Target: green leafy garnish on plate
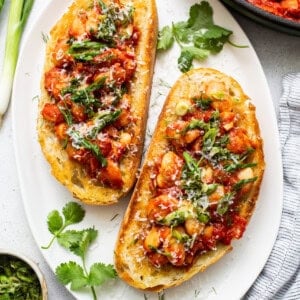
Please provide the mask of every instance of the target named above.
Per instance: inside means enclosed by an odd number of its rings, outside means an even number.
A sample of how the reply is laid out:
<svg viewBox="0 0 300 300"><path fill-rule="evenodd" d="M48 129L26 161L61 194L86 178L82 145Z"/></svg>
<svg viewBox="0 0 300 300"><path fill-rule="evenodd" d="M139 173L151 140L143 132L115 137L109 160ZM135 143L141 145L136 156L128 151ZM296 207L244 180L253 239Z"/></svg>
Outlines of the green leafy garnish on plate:
<svg viewBox="0 0 300 300"><path fill-rule="evenodd" d="M195 4L190 8L188 20L174 23L170 26L163 27L159 32L157 50L168 50L174 43L175 40L181 49L181 53L178 59L178 68L183 72L187 72L192 68L193 60L195 59L201 61L205 59L211 54L216 54L220 52L226 42L230 43L232 46L243 47L245 46L238 46L229 41L232 31L215 24L213 20L213 9L207 1L202 1L202 2Z"/></svg>
<svg viewBox="0 0 300 300"><path fill-rule="evenodd" d="M62 211L63 217L56 209L50 212L47 219L48 229L53 235L53 237L48 246L42 248L48 250L56 238L60 245L75 255L79 257L81 261L81 265L76 262L72 261L62 263L57 267L55 272L58 279L62 284L66 285L70 284L71 290L77 290L88 287L91 288L93 299L96 300L97 296L95 290L95 286L100 286L108 280L116 278L117 274L112 264L106 264L99 262L92 264L88 270L86 263L87 253L89 248L96 239L98 235L98 231L94 228L89 228L81 230L64 230L69 226L81 222L85 215L85 211L82 206L74 202L69 202L63 207Z"/></svg>

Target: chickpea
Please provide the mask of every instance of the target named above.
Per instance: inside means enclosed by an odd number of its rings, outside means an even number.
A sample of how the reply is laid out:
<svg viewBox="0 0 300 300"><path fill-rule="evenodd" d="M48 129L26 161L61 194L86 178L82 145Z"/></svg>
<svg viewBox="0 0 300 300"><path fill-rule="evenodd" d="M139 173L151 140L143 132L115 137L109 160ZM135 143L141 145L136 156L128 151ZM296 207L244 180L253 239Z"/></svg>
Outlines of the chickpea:
<svg viewBox="0 0 300 300"><path fill-rule="evenodd" d="M213 234L213 229L215 228L211 225L207 225L209 226L206 226L203 232L203 236L207 239L211 238Z"/></svg>
<svg viewBox="0 0 300 300"><path fill-rule="evenodd" d="M195 218L190 218L186 220L184 225L185 227L185 229L188 235L192 236L201 234L203 232L205 225Z"/></svg>
<svg viewBox="0 0 300 300"><path fill-rule="evenodd" d="M158 268L162 267L162 266L167 264L169 262L167 256L164 255L156 252L152 252L148 254L148 258L152 265L153 265Z"/></svg>
<svg viewBox="0 0 300 300"><path fill-rule="evenodd" d="M163 156L161 164L159 169L159 173L157 177L157 185L162 188L173 186L175 181L179 180L181 176L181 173L183 164L183 160L173 152L169 151Z"/></svg>
<svg viewBox="0 0 300 300"><path fill-rule="evenodd" d="M185 133L184 138L185 142L188 144L192 143L194 141L201 135L201 131L197 129L192 129L194 130L190 130Z"/></svg>
<svg viewBox="0 0 300 300"><path fill-rule="evenodd" d="M131 143L132 138L130 134L126 132L122 132L120 135L120 144L121 142L122 146L126 147L130 145L129 144Z"/></svg>
<svg viewBox="0 0 300 300"><path fill-rule="evenodd" d="M163 251L168 254L167 257L170 263L176 266L181 266L184 264L185 260L185 251L184 244L180 242L176 239L172 237L168 237L164 243L163 247Z"/></svg>
<svg viewBox="0 0 300 300"><path fill-rule="evenodd" d="M218 185L216 191L214 192L208 197L210 202L218 202L225 194L224 186L222 185Z"/></svg>
<svg viewBox="0 0 300 300"><path fill-rule="evenodd" d="M248 167L248 168L243 169L239 171L237 175L239 180L243 180L253 178L254 176L252 168Z"/></svg>
<svg viewBox="0 0 300 300"><path fill-rule="evenodd" d="M209 184L213 182L213 169L210 167L205 167L207 168L202 168L201 179L203 182Z"/></svg>
<svg viewBox="0 0 300 300"><path fill-rule="evenodd" d="M151 229L148 233L145 239L143 244L144 248L147 252L150 252L156 249L158 249L161 243L160 236L159 228L155 226L151 228Z"/></svg>
<svg viewBox="0 0 300 300"><path fill-rule="evenodd" d="M227 149L232 152L235 153L240 154L244 152L251 147L251 142L249 138L246 133L246 130L242 128L233 128L229 133L229 142L227 145Z"/></svg>
<svg viewBox="0 0 300 300"><path fill-rule="evenodd" d="M217 81L214 80L210 81L209 81L206 86L205 92L207 96L212 97L216 99L224 99L228 93L225 83L221 81Z"/></svg>
<svg viewBox="0 0 300 300"><path fill-rule="evenodd" d="M147 214L150 221L159 221L170 213L178 208L179 202L176 198L171 197L167 195L160 195L160 196L150 199L150 200L147 207Z"/></svg>
<svg viewBox="0 0 300 300"><path fill-rule="evenodd" d="M55 133L59 140L65 140L67 139L67 135L66 132L68 128L68 125L65 123L61 123L55 126Z"/></svg>
<svg viewBox="0 0 300 300"><path fill-rule="evenodd" d="M221 113L220 112L220 117L222 125L222 126L226 132L232 129L234 125L235 118L235 114L232 112L225 111Z"/></svg>

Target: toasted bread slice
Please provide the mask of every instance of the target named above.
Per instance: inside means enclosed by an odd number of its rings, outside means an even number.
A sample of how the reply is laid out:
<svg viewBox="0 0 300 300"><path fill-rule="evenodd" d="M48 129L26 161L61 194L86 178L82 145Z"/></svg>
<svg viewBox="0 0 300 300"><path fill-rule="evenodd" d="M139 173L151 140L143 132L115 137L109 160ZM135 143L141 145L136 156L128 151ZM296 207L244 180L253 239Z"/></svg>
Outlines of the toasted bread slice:
<svg viewBox="0 0 300 300"><path fill-rule="evenodd" d="M115 248L115 264L119 277L135 288L152 291L160 291L180 284L221 259L232 247L230 243L233 238L240 238L253 212L258 195L264 170L264 158L259 128L255 114L255 108L238 83L232 78L214 69L202 68L192 70L181 76L171 89L160 115L142 169L120 229ZM217 152L216 143L221 144L221 136L229 136L229 141L223 138L225 153L234 153L236 158L245 155L242 165L234 165L232 161L215 160L218 154L204 153L207 149L201 148L204 142L210 144ZM186 179L190 167L194 172L201 170L200 188L202 187L200 198L197 198L197 189L190 184L194 177ZM213 137L214 142L209 141L207 125L213 128L218 128L219 135ZM237 128L243 128L243 141L234 138ZM171 204L162 201L162 197L172 198ZM188 218L197 223L194 227L187 224ZM189 124L178 129L174 124ZM183 210L183 205L191 207L189 212ZM251 146L251 151L245 148L247 143ZM226 168L227 171L220 172L220 168ZM228 223L221 222L227 218ZM199 244L195 250L196 240ZM232 213L235 206L236 214ZM166 237L167 231L172 232ZM196 201L201 202L200 207ZM220 233L216 233L218 227ZM206 203L207 207L201 201Z"/></svg>
<svg viewBox="0 0 300 300"><path fill-rule="evenodd" d="M41 93L37 128L39 141L43 152L51 167L52 173L58 181L65 185L76 198L88 204L97 205L106 205L115 203L122 197L129 192L136 180L136 173L141 159L148 108L155 56L157 33L157 18L156 5L154 0L147 1L137 0L128 1L124 0L118 1L104 0L101 5L108 6L114 3L125 7L132 4L133 24L128 30L133 29L135 33L130 32L134 44L134 54L136 66L135 71L127 85L127 92L130 97L130 123L125 129L117 127L117 131L129 133L131 137L130 143L127 147L127 151L117 164L122 177L117 183L117 187L103 183L99 174L100 182L91 177L78 161L70 159L66 151L64 141L59 139L55 131L55 124L45 119L41 113L46 103L54 103L53 97L45 88L45 74L54 67L64 54L70 57L68 48L63 55L64 48L58 49L57 44L64 40L68 40L65 44L72 43L72 38L69 30L80 30L80 25L88 19L93 26L93 19L89 20L86 14L96 2L92 0L75 0L68 10L52 29L50 38L47 44L44 71L41 84ZM105 19L100 13L97 20ZM78 41L85 38L84 32L83 37L79 36ZM104 15L109 9L103 8ZM118 68L118 62L113 67ZM106 65L100 66L105 70ZM119 16L121 23L123 17ZM92 29L87 33L92 34ZM115 59L112 55L109 59ZM96 3L100 6L101 1ZM77 23L75 18L80 19ZM122 180L122 185L118 183Z"/></svg>

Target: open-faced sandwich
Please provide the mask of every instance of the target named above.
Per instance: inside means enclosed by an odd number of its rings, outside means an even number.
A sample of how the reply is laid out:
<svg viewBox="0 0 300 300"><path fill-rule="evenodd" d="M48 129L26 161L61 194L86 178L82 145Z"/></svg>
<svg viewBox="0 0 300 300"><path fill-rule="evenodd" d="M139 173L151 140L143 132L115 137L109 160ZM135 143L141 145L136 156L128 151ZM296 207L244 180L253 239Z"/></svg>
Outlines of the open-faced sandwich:
<svg viewBox="0 0 300 300"><path fill-rule="evenodd" d="M115 265L119 276L129 284L139 289L157 291L178 285L217 261L232 248L231 240L241 238L252 214L258 195L264 171L264 160L262 140L255 114L255 108L238 83L232 78L216 70L203 68L192 70L182 75L172 88L165 102L137 183L121 226L115 250Z"/></svg>
<svg viewBox="0 0 300 300"><path fill-rule="evenodd" d="M75 0L69 9L51 31L51 36L47 45L44 70L41 86L42 91L39 105L38 128L39 141L44 154L51 166L53 175L72 192L74 196L89 204L102 205L115 203L131 189L136 179L136 173L141 159L155 55L157 31L157 16L155 0Z"/></svg>

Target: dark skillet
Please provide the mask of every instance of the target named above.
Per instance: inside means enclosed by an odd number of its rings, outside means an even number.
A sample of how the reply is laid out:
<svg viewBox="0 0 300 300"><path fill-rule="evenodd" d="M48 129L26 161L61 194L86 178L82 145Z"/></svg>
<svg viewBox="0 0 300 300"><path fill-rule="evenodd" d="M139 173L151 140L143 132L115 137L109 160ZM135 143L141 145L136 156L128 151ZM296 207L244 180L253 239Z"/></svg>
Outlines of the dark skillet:
<svg viewBox="0 0 300 300"><path fill-rule="evenodd" d="M224 3L253 20L263 24L277 30L298 36L300 36L300 22L292 21L265 11L249 3L245 0L222 0Z"/></svg>

